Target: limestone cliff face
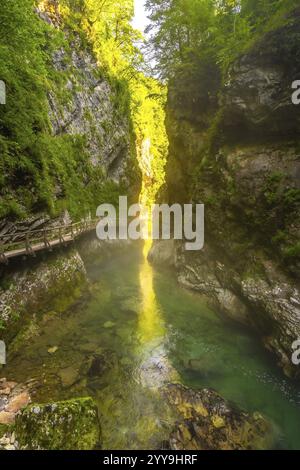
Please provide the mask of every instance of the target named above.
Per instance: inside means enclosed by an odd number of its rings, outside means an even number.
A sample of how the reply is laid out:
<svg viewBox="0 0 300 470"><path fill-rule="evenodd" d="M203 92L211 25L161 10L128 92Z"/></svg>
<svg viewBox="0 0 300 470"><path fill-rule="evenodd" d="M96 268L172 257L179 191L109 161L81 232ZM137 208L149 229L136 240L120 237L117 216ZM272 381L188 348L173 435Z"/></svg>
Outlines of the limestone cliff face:
<svg viewBox="0 0 300 470"><path fill-rule="evenodd" d="M233 65L219 94L219 103L216 105L214 90L208 90L208 103L198 103L197 112L190 101L178 96L176 79L170 89L167 121L170 144L170 154L168 164L168 196L171 201L204 203L206 207L206 244L204 250L196 254L185 252L182 245L178 244L173 260L177 267L179 281L185 285L208 295L222 312L239 321L252 326L263 339L264 344L277 356L277 361L288 375L300 375L300 370L291 363L292 344L300 335L300 300L299 279L300 257L300 153L299 148L300 108L291 103L292 82L299 77L299 52L296 46L299 40L300 12L296 10L285 25L267 34Z"/></svg>
<svg viewBox="0 0 300 470"><path fill-rule="evenodd" d="M84 136L86 148L91 162L94 167L101 166L107 177L119 183L127 179L126 173L127 165L131 158L130 132L128 119L118 113L115 104L117 100L116 94L107 80L100 75L98 66L91 52L83 49L79 39L71 44L72 50L71 55L62 49L55 53L53 59L55 69L59 72L65 73L68 77L65 87L65 92L69 97L68 102L62 103L60 97L53 92L49 94L49 113L54 135L68 134Z"/></svg>
<svg viewBox="0 0 300 470"><path fill-rule="evenodd" d="M82 40L79 35L66 29L64 33L68 49L62 48L53 54L53 66L60 75L65 75L66 79L63 89L58 95L53 90L49 95L49 112L53 133L57 135L66 134L84 136L87 150L93 165L102 167L108 177L119 183L126 180L126 169L132 155L132 150L130 138L130 123L128 117L121 114L117 106L118 96L116 91L112 87L99 66L91 50ZM46 0L41 3L37 13L43 21L45 21L54 28L64 29L59 11L59 0ZM68 96L65 101L63 95Z"/></svg>

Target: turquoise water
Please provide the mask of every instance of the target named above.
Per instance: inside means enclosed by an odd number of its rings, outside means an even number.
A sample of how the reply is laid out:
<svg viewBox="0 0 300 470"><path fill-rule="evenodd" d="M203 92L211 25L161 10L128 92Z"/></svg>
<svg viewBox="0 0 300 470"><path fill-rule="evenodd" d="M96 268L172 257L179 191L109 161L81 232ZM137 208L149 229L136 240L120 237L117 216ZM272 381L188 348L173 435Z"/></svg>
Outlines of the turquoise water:
<svg viewBox="0 0 300 470"><path fill-rule="evenodd" d="M19 354L10 356L6 375L10 378L21 381L30 378L42 379L42 383L36 394L35 400L45 401L70 398L76 396L93 395L99 406L104 446L108 449L156 449L168 437L175 418L162 399L159 390L164 383L179 381L192 387L212 387L225 397L237 403L246 410L263 412L273 422L278 434L278 446L283 448L300 449L300 392L281 375L255 337L213 312L198 295L180 288L172 274L166 271L160 272L150 266L146 259L146 249L138 245L114 253L105 259L101 257L85 262L90 282L90 289L77 304L62 316L53 314L45 316L38 324L36 334ZM98 373L91 374L92 357L99 356ZM49 354L48 348L57 348L55 353Z"/></svg>

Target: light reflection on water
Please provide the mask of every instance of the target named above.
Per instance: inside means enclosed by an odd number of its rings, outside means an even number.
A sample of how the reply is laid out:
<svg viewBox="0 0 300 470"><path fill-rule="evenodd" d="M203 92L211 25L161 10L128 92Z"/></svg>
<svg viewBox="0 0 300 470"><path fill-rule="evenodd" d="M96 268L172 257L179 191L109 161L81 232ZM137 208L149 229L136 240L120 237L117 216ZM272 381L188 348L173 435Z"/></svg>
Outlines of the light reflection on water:
<svg viewBox="0 0 300 470"><path fill-rule="evenodd" d="M143 253L143 260L140 267L140 271L139 275L142 301L138 319L137 330L136 334L139 341L137 352L141 358L140 371L139 369L141 384L152 388L158 388L171 381L179 380L179 377L171 365L168 356L168 332L165 324L164 317L157 299L153 283L153 269L148 261L147 257L152 244L151 239L144 242Z"/></svg>

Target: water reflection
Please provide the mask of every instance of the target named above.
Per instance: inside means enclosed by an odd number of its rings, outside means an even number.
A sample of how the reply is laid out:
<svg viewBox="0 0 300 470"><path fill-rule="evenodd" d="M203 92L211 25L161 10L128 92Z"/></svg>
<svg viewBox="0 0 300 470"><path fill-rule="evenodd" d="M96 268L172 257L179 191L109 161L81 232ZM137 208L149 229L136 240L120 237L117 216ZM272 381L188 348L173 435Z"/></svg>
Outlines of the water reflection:
<svg viewBox="0 0 300 470"><path fill-rule="evenodd" d="M139 379L142 385L152 388L158 388L167 382L177 380L177 374L170 364L168 356L168 333L164 318L162 309L157 300L153 284L153 271L152 267L148 261L147 257L152 244L152 240L147 240L144 245L143 252L143 261L141 265L139 277L142 300L141 305L136 332L138 340L138 353L140 360L138 374Z"/></svg>
<svg viewBox="0 0 300 470"><path fill-rule="evenodd" d="M139 274L141 294L142 297L141 308L138 321L137 334L143 349L151 348L153 345L164 341L166 333L166 329L162 313L159 305L157 301L153 285L153 269L147 259L148 254L152 244L152 240L147 240L144 245L143 252L143 261L140 268L140 274Z"/></svg>

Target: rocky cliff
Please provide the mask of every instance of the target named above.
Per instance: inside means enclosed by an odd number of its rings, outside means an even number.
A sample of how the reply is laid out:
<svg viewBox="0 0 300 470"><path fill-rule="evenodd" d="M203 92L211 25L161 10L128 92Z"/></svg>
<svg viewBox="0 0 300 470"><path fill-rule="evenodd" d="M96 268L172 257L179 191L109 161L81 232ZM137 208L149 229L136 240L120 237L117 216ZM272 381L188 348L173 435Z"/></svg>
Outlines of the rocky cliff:
<svg viewBox="0 0 300 470"><path fill-rule="evenodd" d="M182 76L175 78L170 86L167 124L170 143L170 151L167 173L168 184L167 193L170 202L187 202L204 203L206 208L206 242L204 250L196 254L185 252L182 245L177 243L174 256L167 255L176 265L179 281L186 286L208 295L221 312L255 329L287 375L299 376L299 369L291 364L292 344L300 335L300 301L299 278L300 256L300 149L299 144L300 108L291 103L292 82L299 77L300 9L285 18L284 23L260 37L231 67L222 86L215 71L210 80L194 83L195 94L191 96L191 85L184 87ZM159 259L163 248L157 244L151 255L154 260ZM188 77L187 81L191 83L194 77ZM206 74L212 73L207 67Z"/></svg>

